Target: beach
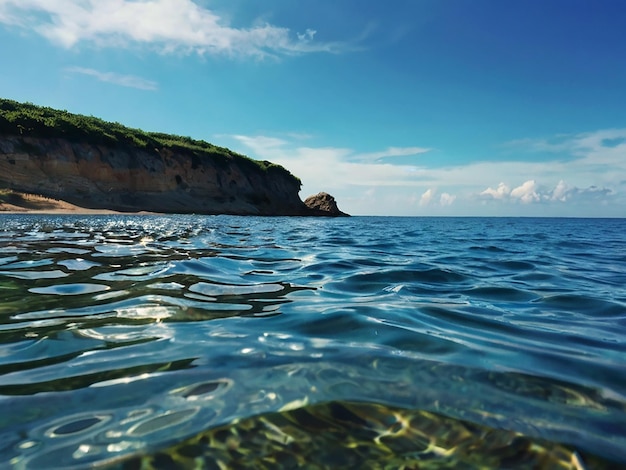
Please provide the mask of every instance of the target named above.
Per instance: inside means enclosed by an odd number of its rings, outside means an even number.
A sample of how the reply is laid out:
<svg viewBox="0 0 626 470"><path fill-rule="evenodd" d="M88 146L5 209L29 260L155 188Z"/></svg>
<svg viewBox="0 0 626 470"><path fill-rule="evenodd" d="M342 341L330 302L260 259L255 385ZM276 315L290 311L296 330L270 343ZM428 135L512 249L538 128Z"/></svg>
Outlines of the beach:
<svg viewBox="0 0 626 470"><path fill-rule="evenodd" d="M101 214L105 215L112 214L119 214L122 212L106 209L92 209L78 206L62 200L50 198L38 195L9 190L0 190L0 214L19 214L23 213L42 214L79 214L77 215ZM146 214L149 212L135 212Z"/></svg>

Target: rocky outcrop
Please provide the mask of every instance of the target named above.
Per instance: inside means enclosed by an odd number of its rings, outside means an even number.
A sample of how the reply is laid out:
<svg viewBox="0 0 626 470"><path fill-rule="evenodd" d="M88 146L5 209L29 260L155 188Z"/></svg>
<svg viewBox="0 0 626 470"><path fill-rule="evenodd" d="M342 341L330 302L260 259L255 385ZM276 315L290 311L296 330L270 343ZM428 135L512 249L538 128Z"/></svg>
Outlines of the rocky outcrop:
<svg viewBox="0 0 626 470"><path fill-rule="evenodd" d="M319 193L305 199L304 203L311 212L312 215L337 217L340 216L347 216L349 215L339 210L334 197L329 194L324 192Z"/></svg>
<svg viewBox="0 0 626 470"><path fill-rule="evenodd" d="M299 196L301 181L280 166L256 162L242 157L212 156L199 154L190 150L166 148L143 149L125 145L100 145L57 138L48 138L14 135L0 135L0 187L62 200L84 208L123 211L147 211L169 213L231 214L250 215L319 215L307 208Z"/></svg>

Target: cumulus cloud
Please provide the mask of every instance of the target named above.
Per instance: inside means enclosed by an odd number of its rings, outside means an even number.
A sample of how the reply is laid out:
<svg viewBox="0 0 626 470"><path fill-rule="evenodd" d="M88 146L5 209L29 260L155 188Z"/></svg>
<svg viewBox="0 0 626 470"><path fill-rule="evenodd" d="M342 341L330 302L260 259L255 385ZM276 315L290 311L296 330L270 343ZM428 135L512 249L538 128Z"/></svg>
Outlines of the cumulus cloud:
<svg viewBox="0 0 626 470"><path fill-rule="evenodd" d="M419 202L420 206L428 206L433 200L435 195L435 191L430 188L427 190L422 194Z"/></svg>
<svg viewBox="0 0 626 470"><path fill-rule="evenodd" d="M597 200L603 197L610 196L614 194L613 190L609 188L601 188L594 185L584 188L569 185L561 180L552 188L539 186L535 180L529 180L509 191L507 184L500 183L497 190L489 187L478 194L484 199L499 200L507 200L511 202L519 202L524 204L539 203L561 202L562 203L576 201L581 202L586 201Z"/></svg>
<svg viewBox="0 0 626 470"><path fill-rule="evenodd" d="M612 189L593 185L586 188L570 187L565 186L564 190L557 185L552 194L552 199L562 202L606 202L607 199L615 195L615 191ZM555 199L556 194L561 196Z"/></svg>
<svg viewBox="0 0 626 470"><path fill-rule="evenodd" d="M510 190L508 186L501 181L496 189L489 187L480 193L481 196L487 196L496 199L502 199L508 197L510 193Z"/></svg>
<svg viewBox="0 0 626 470"><path fill-rule="evenodd" d="M453 204L456 199L456 196L445 192L441 194L439 202L441 206L449 206Z"/></svg>
<svg viewBox="0 0 626 470"><path fill-rule="evenodd" d="M484 199L503 200L512 200L527 204L541 201L542 197L539 187L535 180L529 180L512 189L502 181L496 189L489 187L478 194ZM561 186L556 188L555 191L562 191L564 183L561 181ZM543 200L548 197L543 193Z"/></svg>
<svg viewBox="0 0 626 470"><path fill-rule="evenodd" d="M245 28L236 28L213 10L204 7L192 0L0 0L0 22L26 29L31 29L56 44L69 48L82 43L90 43L102 46L150 45L164 52L181 51L202 54L225 54L235 56L275 56L300 54L310 52L338 52L350 48L346 43L314 41L316 31L308 29L303 33L293 33L287 28L264 23Z"/></svg>
<svg viewBox="0 0 626 470"><path fill-rule="evenodd" d="M401 186L406 184L407 179L415 177L417 172L414 168L410 167L377 162L356 162L352 161L356 154L352 149L337 147L315 147L296 145L289 141L281 138L262 136L233 135L232 138L244 145L254 158L265 159L279 163L304 178L308 181L315 182L330 189L347 185L356 186Z"/></svg>
<svg viewBox="0 0 626 470"><path fill-rule="evenodd" d="M561 179L550 195L550 200L557 201L566 202L569 189L566 183Z"/></svg>
<svg viewBox="0 0 626 470"><path fill-rule="evenodd" d="M510 196L515 199L519 199L523 203L528 203L537 202L541 199L537 191L537 185L534 180L530 180L525 182L521 185L515 188L510 192Z"/></svg>
<svg viewBox="0 0 626 470"><path fill-rule="evenodd" d="M89 68L79 67L69 67L64 70L71 73L81 74L93 77L100 81L126 87L135 88L145 90L154 91L158 89L158 84L154 81L131 75L124 75L111 72L104 72Z"/></svg>
<svg viewBox="0 0 626 470"><path fill-rule="evenodd" d="M344 205L342 209L355 214L406 214L412 211L439 213L466 215L496 214L501 215L597 215L596 207L610 208L604 214L623 217L623 208L626 204L626 159L623 153L620 163L609 157L624 144L617 138L607 141L608 136L616 136L615 132L603 132L594 137L587 135L589 153L576 154L568 162L561 159L536 161L511 160L467 162L454 165L428 167L426 160L398 160L394 162L378 158L362 158L363 155L375 156L396 153L408 152L427 147L389 147L363 154L348 148L314 146L315 136L307 135L305 139L289 134L283 134L279 137L238 135L221 137L235 139L235 148L255 158L278 162L302 178L305 196L324 190L332 193ZM570 139L581 140L583 136L575 136Z"/></svg>
<svg viewBox="0 0 626 470"><path fill-rule="evenodd" d="M422 194L419 201L419 205L422 207L433 206L442 207L451 206L454 202L457 196L444 192L437 199L437 190L433 188L429 188Z"/></svg>

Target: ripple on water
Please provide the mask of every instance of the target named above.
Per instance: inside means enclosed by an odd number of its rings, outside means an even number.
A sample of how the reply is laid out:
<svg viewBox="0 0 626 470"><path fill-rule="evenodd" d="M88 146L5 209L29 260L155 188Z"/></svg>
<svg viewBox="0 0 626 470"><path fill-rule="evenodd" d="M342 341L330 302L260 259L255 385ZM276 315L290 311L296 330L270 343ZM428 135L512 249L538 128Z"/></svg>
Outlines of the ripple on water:
<svg viewBox="0 0 626 470"><path fill-rule="evenodd" d="M191 418L198 413L199 408L192 408L188 409L184 409L171 411L165 411L158 415L154 416L135 425L128 430L128 434L132 436L144 437L147 435L166 430Z"/></svg>
<svg viewBox="0 0 626 470"><path fill-rule="evenodd" d="M535 302L555 312L583 316L587 316L593 318L609 318L622 317L626 318L626 305L617 302L613 302L587 295L573 294L559 294L542 297Z"/></svg>
<svg viewBox="0 0 626 470"><path fill-rule="evenodd" d="M333 282L334 289L343 292L366 293L375 294L381 292L391 284L398 284L403 283L415 288L425 287L428 289L450 289L450 284L460 285L470 280L467 275L450 270L438 268L427 268L422 270L414 269L395 269L369 273L362 273L350 275L340 282Z"/></svg>
<svg viewBox="0 0 626 470"><path fill-rule="evenodd" d="M476 287L463 291L462 292L471 298L488 299L505 302L527 302L538 298L539 295L532 292L514 288L493 286L486 286L484 287Z"/></svg>
<svg viewBox="0 0 626 470"><path fill-rule="evenodd" d="M56 279L68 277L70 275L65 272L61 270L33 271L22 270L20 271L0 271L0 276L6 276L26 280L52 279Z"/></svg>
<svg viewBox="0 0 626 470"><path fill-rule="evenodd" d="M189 400L207 399L211 399L218 395L221 395L225 393L232 387L233 383L231 379L218 379L220 380L207 381L191 384L183 388L172 391L171 393L179 395Z"/></svg>
<svg viewBox="0 0 626 470"><path fill-rule="evenodd" d="M213 297L222 296L237 296L280 292L286 290L284 286L277 284L266 284L236 285L212 284L204 282L200 282L189 286L189 291Z"/></svg>
<svg viewBox="0 0 626 470"><path fill-rule="evenodd" d="M60 260L57 264L61 265L72 271L78 271L87 270L91 268L96 266L100 266L100 263L93 262L80 258L75 258L77 259Z"/></svg>
<svg viewBox="0 0 626 470"><path fill-rule="evenodd" d="M512 271L516 272L527 271L533 271L536 267L534 263L526 261L514 260L506 260L504 261L492 261L492 264L499 269L505 271Z"/></svg>
<svg viewBox="0 0 626 470"><path fill-rule="evenodd" d="M519 431L626 461L626 386L622 377L626 345L626 296L624 292L624 221L428 218L366 218L336 219L178 216L121 216L93 217L7 216L0 225L0 425L0 466L40 468L53 462L59 467L86 468L154 449L162 464L202 459L217 448L205 445L202 436L244 451L251 442L236 434L260 424L262 443L296 439L308 424L342 431L321 447L353 441L375 415L383 419L377 449L407 449L436 458L427 443L445 443L448 455L459 455L462 442L478 442L467 455L478 466L497 468L499 451L520 450L512 444L497 450L477 433L479 424L493 425L490 436ZM425 421L440 431L441 442L423 430L413 435L405 425L421 420L420 408L443 413L440 418ZM355 401L410 408L381 409ZM467 426L445 421L444 417L467 420ZM307 450L288 456L295 463ZM468 433L465 441L449 429ZM360 444L353 448L365 452L371 448Z"/></svg>
<svg viewBox="0 0 626 470"><path fill-rule="evenodd" d="M105 291L110 289L110 287L102 284L84 283L78 283L76 284L60 284L51 286L30 288L29 291L33 293L40 294L65 295L77 295L90 294Z"/></svg>
<svg viewBox="0 0 626 470"><path fill-rule="evenodd" d="M95 426L102 425L112 418L110 415L80 415L78 416L72 416L65 419L60 423L57 423L45 433L51 438L60 437L82 433L89 430L93 430Z"/></svg>

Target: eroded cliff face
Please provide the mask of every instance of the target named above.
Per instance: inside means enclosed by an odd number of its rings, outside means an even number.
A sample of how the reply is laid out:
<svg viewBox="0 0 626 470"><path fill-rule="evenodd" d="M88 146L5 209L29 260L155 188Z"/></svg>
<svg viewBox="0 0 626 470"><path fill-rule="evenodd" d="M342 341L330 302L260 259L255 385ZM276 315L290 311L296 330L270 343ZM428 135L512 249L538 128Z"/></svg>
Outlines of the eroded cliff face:
<svg viewBox="0 0 626 470"><path fill-rule="evenodd" d="M262 168L243 158L212 157L197 154L190 150L144 149L87 144L59 139L36 138L24 136L0 135L0 186L63 200L87 208L126 211L144 211L180 213L263 215L311 215L299 197L300 181L281 167Z"/></svg>

